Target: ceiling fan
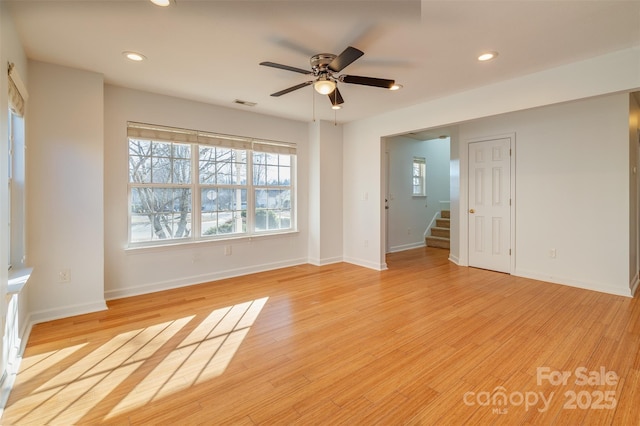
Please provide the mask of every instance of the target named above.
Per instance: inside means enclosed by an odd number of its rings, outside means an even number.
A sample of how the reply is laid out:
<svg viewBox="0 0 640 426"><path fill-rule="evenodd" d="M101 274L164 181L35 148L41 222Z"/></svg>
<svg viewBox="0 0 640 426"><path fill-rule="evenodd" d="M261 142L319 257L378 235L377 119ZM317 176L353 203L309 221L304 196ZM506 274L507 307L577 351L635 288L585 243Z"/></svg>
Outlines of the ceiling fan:
<svg viewBox="0 0 640 426"><path fill-rule="evenodd" d="M338 73L363 55L365 53L356 48L349 46L339 55L325 53L313 55L310 59L311 71L299 68L272 62L261 62L260 65L296 72L307 75L314 75L316 78L274 93L270 96L278 97L307 86L313 84L316 91L321 94L328 95L330 101L333 109L339 109L341 105L344 101L337 86L337 82L392 89L396 87L394 80L351 75L333 75Z"/></svg>

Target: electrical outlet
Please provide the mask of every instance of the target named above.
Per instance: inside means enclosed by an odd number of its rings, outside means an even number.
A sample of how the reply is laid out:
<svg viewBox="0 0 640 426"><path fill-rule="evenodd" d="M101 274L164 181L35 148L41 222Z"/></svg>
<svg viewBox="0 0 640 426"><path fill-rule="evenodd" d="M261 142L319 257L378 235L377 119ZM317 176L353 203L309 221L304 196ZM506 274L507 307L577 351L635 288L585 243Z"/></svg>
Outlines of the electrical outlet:
<svg viewBox="0 0 640 426"><path fill-rule="evenodd" d="M58 282L61 283L67 283L71 281L70 270L71 269L61 269L58 274Z"/></svg>
<svg viewBox="0 0 640 426"><path fill-rule="evenodd" d="M557 249L554 248L550 249L549 253L549 257L552 258L556 258L556 250Z"/></svg>
<svg viewBox="0 0 640 426"><path fill-rule="evenodd" d="M232 253L232 246L230 245L225 245L224 250L224 255L227 256L231 255Z"/></svg>

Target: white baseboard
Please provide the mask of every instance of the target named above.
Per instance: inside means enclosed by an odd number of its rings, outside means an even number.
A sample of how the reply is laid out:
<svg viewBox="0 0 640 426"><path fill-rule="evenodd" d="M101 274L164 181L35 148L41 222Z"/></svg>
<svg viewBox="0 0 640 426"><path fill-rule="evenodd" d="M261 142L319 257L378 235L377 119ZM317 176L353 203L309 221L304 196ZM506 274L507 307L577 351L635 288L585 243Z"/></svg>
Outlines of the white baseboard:
<svg viewBox="0 0 640 426"><path fill-rule="evenodd" d="M120 289L110 290L105 291L105 300L111 300L151 293L183 287L240 276L261 272L304 264L308 263L308 259L294 259L286 261L252 266L192 276L137 286L133 286Z"/></svg>
<svg viewBox="0 0 640 426"><path fill-rule="evenodd" d="M635 277L632 280L630 285L630 289L632 297L634 296L640 284L640 273L636 273Z"/></svg>
<svg viewBox="0 0 640 426"><path fill-rule="evenodd" d="M546 282L595 291L619 296L632 297L633 294L630 288L625 289L596 283L584 282L566 278L550 276L530 271L524 271L520 269L516 269L512 274L512 275Z"/></svg>
<svg viewBox="0 0 640 426"><path fill-rule="evenodd" d="M394 246L389 247L389 253L393 253L423 247L427 246L426 245L423 239L422 241L413 243Z"/></svg>
<svg viewBox="0 0 640 426"><path fill-rule="evenodd" d="M449 261L459 266L464 266L460 264L460 260L458 256L455 256L450 253L450 254L448 258Z"/></svg>
<svg viewBox="0 0 640 426"><path fill-rule="evenodd" d="M344 262L371 269L379 271L386 270L388 269L386 262L384 263L376 263L365 260L358 259L352 258L344 258Z"/></svg>
<svg viewBox="0 0 640 426"><path fill-rule="evenodd" d="M31 312L29 316L29 323L34 324L63 318L106 310L107 308L105 301L101 300L92 303L79 305L75 305L40 311Z"/></svg>
<svg viewBox="0 0 640 426"><path fill-rule="evenodd" d="M321 266L338 263L343 262L343 258L341 257L331 257L333 258L317 259L319 258L308 259L308 263L309 263L315 266Z"/></svg>

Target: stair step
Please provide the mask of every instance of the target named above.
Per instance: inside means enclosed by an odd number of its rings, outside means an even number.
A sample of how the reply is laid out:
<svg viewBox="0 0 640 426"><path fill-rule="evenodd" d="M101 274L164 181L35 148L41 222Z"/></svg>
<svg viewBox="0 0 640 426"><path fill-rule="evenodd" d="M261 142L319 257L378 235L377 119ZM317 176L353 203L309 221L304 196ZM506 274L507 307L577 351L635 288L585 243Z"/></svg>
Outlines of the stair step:
<svg viewBox="0 0 640 426"><path fill-rule="evenodd" d="M448 218L437 218L436 221L436 227L445 228L450 228L450 219Z"/></svg>
<svg viewBox="0 0 640 426"><path fill-rule="evenodd" d="M431 230L431 236L433 236L445 238L450 238L450 228L438 227L432 227Z"/></svg>
<svg viewBox="0 0 640 426"><path fill-rule="evenodd" d="M450 218L450 210L442 210L441 213L441 217L444 218Z"/></svg>
<svg viewBox="0 0 640 426"><path fill-rule="evenodd" d="M450 240L447 238L432 236L427 236L425 239L426 245L429 247L442 248L446 249L450 249Z"/></svg>

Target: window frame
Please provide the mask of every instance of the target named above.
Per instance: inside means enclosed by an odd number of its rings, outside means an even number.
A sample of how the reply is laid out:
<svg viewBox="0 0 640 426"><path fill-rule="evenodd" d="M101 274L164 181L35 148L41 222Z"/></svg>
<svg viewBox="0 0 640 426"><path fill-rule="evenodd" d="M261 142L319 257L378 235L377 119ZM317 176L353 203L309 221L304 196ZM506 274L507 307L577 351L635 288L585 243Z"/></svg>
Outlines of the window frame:
<svg viewBox="0 0 640 426"><path fill-rule="evenodd" d="M140 123L128 122L126 144L128 164L127 171L127 248L131 249L199 243L211 241L223 241L293 233L297 232L296 184L297 174L297 159L296 144L233 136ZM190 188L191 196L190 223L190 231L187 236L156 239L151 235L149 240L133 241L132 219L136 216L133 210L134 202L132 194L133 189L139 187L162 188ZM132 157L129 150L132 140L143 140L151 142L189 144L191 148L190 164L191 170L191 182L187 184L141 182L134 182L131 177L130 161ZM256 217L258 209L255 195L257 190L264 188L254 183L254 153L265 153L288 156L290 173L288 185L268 186L268 189L289 190L289 201L288 212L290 216L289 227L263 230L256 228ZM245 192L245 198L240 197L240 210L230 210L233 215L231 220L238 220L237 214L247 213L242 217L244 229L239 232L203 235L203 193L208 187L216 190L225 189L237 189ZM246 182L226 183L200 182L201 147L211 147L244 151ZM220 227L219 216L216 216L216 227ZM213 210L218 214L223 210ZM229 163L234 164L233 156ZM231 201L232 205L238 201Z"/></svg>
<svg viewBox="0 0 640 426"><path fill-rule="evenodd" d="M15 244L12 238L14 221L13 214L13 202L12 198L14 193L13 187L14 173L14 153L15 145L14 140L15 124L14 120L16 116L14 111L9 106L8 111L8 135L7 140L8 144L7 163L7 208L7 217L8 221L7 226L7 233L6 237L7 241L7 260L8 270L11 270L13 266L12 258L13 244Z"/></svg>

